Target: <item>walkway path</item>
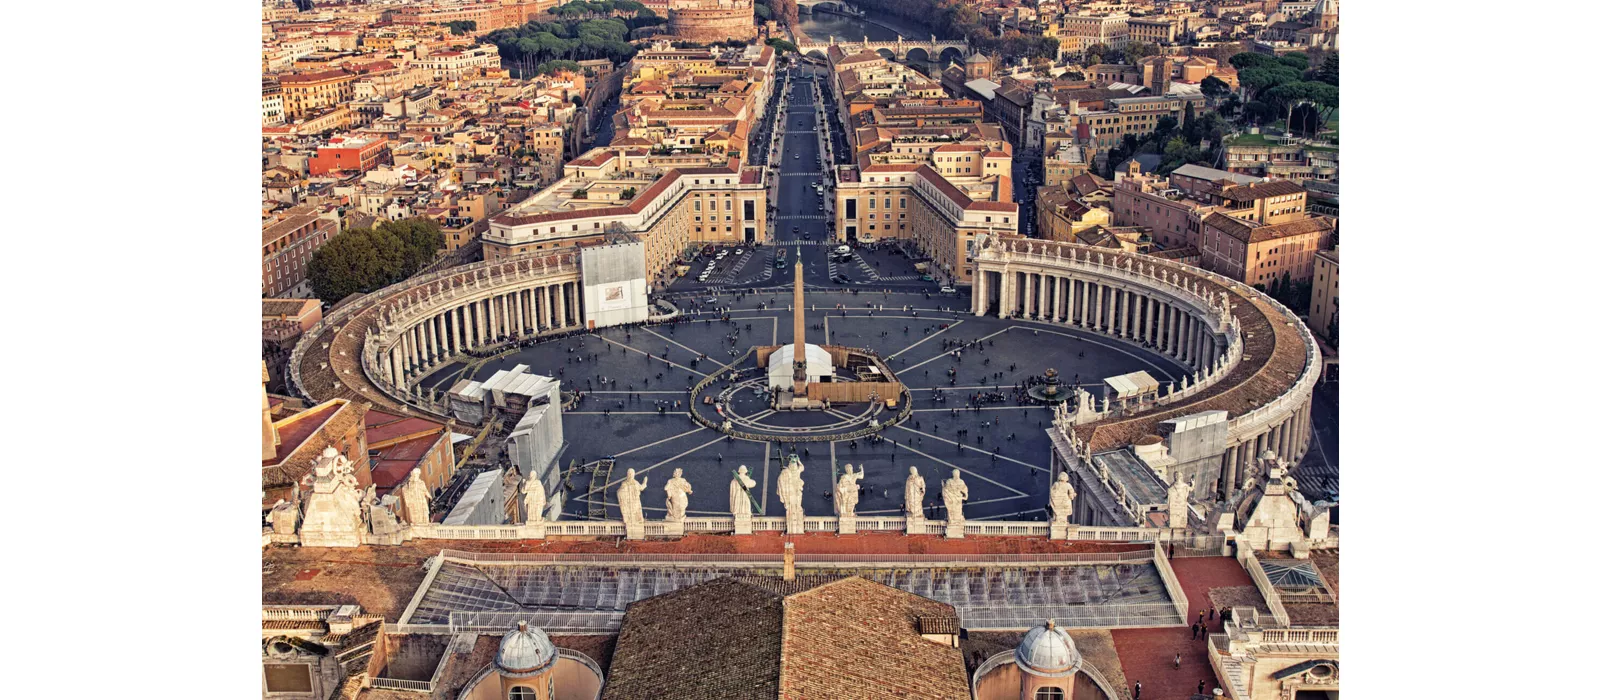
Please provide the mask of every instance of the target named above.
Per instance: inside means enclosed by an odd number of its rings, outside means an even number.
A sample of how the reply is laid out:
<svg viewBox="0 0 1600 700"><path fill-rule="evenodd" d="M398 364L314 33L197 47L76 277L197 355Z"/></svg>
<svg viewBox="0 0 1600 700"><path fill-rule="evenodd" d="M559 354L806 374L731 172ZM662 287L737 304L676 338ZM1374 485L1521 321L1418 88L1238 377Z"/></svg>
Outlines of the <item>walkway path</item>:
<svg viewBox="0 0 1600 700"><path fill-rule="evenodd" d="M1187 626L1178 628L1114 629L1112 635L1131 692L1131 683L1142 682L1141 700L1188 700L1201 680L1205 680L1205 692L1209 693L1218 683L1206 654L1205 634L1198 640L1193 640L1191 629ZM1174 558L1171 563L1189 603L1188 623L1211 606L1209 595L1210 589L1254 585L1248 575L1232 557ZM1207 622L1207 630L1212 633L1221 632L1221 616ZM1176 670L1171 666L1174 655L1182 653L1182 664Z"/></svg>

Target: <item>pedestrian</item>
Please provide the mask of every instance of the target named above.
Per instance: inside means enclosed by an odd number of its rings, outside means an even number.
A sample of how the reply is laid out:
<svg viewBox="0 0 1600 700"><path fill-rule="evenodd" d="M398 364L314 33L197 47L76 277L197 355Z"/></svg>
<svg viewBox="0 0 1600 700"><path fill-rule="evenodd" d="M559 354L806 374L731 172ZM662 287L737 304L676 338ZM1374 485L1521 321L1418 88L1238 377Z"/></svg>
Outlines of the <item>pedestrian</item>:
<svg viewBox="0 0 1600 700"><path fill-rule="evenodd" d="M1191 640L1195 640L1199 638L1200 629L1201 627L1199 623L1194 623L1196 624L1191 625L1191 631L1192 633Z"/></svg>
<svg viewBox="0 0 1600 700"><path fill-rule="evenodd" d="M1136 681L1133 688L1133 694L1134 700L1139 700L1142 692L1142 683Z"/></svg>
<svg viewBox="0 0 1600 700"><path fill-rule="evenodd" d="M1181 653L1177 653L1174 657L1174 669L1180 668L1181 662Z"/></svg>
<svg viewBox="0 0 1600 700"><path fill-rule="evenodd" d="M1197 688L1197 694L1201 695L1205 695L1205 680L1201 679L1198 683Z"/></svg>
<svg viewBox="0 0 1600 700"><path fill-rule="evenodd" d="M1216 612L1215 608L1208 608L1207 613L1208 619L1213 620L1215 619Z"/></svg>

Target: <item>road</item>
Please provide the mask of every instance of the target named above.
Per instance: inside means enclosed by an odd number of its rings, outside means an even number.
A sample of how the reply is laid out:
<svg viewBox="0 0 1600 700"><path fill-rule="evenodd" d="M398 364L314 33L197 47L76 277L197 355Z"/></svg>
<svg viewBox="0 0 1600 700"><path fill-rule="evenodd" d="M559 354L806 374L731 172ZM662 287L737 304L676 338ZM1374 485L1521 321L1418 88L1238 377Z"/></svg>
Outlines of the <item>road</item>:
<svg viewBox="0 0 1600 700"><path fill-rule="evenodd" d="M773 136L779 138L779 162L771 164L777 166L775 194L769 193L769 203L776 207L770 224L773 246L758 246L741 254L729 255L716 264L716 272L703 283L697 278L712 260L698 259L688 275L675 281L667 289L668 294L713 291L729 288L760 288L790 285L793 280L793 265L797 260L803 263L807 288L842 288L878 291L887 288L937 295L938 285L920 280L913 259L887 243L857 252L849 262L830 262L828 252L842 241L833 241L829 222L832 218L833 176L831 165L824 159L823 134L818 124L825 119L832 124L824 130L834 141L835 162L848 162L847 150L832 111L816 100L817 82L825 90L825 70L803 66L792 70L783 100L773 99L770 118L763 118L753 131L751 144L769 144ZM788 265L782 269L774 267L777 246L784 247ZM751 160L765 159L764 147L752 147ZM823 196L817 195L816 183L824 186ZM842 274L849 282L836 281L835 274Z"/></svg>

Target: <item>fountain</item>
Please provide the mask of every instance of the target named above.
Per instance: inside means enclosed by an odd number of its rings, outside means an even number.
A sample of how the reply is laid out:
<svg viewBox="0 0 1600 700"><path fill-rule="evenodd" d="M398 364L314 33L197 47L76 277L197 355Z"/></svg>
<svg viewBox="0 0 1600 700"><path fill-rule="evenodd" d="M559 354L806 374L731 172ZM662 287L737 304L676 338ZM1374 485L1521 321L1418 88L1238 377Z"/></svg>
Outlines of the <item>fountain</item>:
<svg viewBox="0 0 1600 700"><path fill-rule="evenodd" d="M1061 382L1058 371L1052 367L1045 371L1043 383L1029 388L1028 393L1031 398L1044 403L1057 404L1067 401L1068 395L1062 391Z"/></svg>

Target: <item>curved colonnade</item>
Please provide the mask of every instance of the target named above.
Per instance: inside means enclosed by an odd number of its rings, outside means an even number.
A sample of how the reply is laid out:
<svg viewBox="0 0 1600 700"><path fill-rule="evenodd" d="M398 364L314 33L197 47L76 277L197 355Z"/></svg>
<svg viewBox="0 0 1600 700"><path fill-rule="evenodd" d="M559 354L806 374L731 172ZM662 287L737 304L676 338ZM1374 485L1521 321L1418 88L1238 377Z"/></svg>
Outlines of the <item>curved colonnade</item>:
<svg viewBox="0 0 1600 700"><path fill-rule="evenodd" d="M290 358L291 381L307 398L317 401L339 398L363 401L392 410L447 418L445 404L435 391L424 394L417 382L432 371L467 352L548 333L560 333L584 327L581 283L576 250L475 263L417 277L371 293L330 314L303 336Z"/></svg>
<svg viewBox="0 0 1600 700"><path fill-rule="evenodd" d="M1222 467L1226 496L1241 487L1247 473L1266 449L1275 452L1288 466L1297 463L1311 445L1311 392L1320 373L1321 356L1308 328L1292 312L1268 296L1238 282L1195 267L1138 254L1068 243L1008 238L991 241L976 257L972 312L981 315L994 311L1002 318L1024 318L1076 327L1158 351L1194 370L1154 402L1127 412L1108 411L1071 426L1073 444L1086 453L1117 449L1155 432L1160 421L1221 409L1228 412L1228 439Z"/></svg>

